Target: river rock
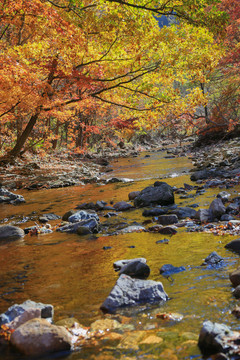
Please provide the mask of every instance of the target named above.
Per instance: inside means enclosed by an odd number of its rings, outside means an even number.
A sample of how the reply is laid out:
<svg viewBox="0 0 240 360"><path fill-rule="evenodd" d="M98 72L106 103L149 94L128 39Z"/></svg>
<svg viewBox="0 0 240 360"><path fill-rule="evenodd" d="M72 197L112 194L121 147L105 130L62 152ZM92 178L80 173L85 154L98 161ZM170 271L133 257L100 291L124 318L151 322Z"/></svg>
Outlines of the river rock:
<svg viewBox="0 0 240 360"><path fill-rule="evenodd" d="M219 198L217 198L213 200L209 207L209 211L210 221L216 220L214 219L220 220L221 216L225 214L226 213L226 209L221 199Z"/></svg>
<svg viewBox="0 0 240 360"><path fill-rule="evenodd" d="M3 324L9 323L16 319L17 317L21 315L27 311L27 312L31 309L36 309L40 310L41 314L41 318L48 318L52 320L54 311L53 306L49 304L37 303L33 301L29 300L28 300L20 304L15 304L8 308L8 310L0 315L0 326Z"/></svg>
<svg viewBox="0 0 240 360"><path fill-rule="evenodd" d="M171 212L174 214L176 214L176 216L180 219L184 219L188 217L191 218L195 218L197 212L191 207L179 207Z"/></svg>
<svg viewBox="0 0 240 360"><path fill-rule="evenodd" d="M142 214L142 215L146 217L151 216L151 217L163 215L167 213L167 210L164 209L159 207L154 207L156 208L149 209L145 209Z"/></svg>
<svg viewBox="0 0 240 360"><path fill-rule="evenodd" d="M237 352L238 348L233 341L239 340L239 333L231 330L230 328L223 324L214 323L210 321L205 321L201 330L198 341L198 345L203 355L207 356L215 354L222 352L223 353L227 353L231 352L233 354L235 350Z"/></svg>
<svg viewBox="0 0 240 360"><path fill-rule="evenodd" d="M202 264L202 266L208 265L213 267L220 266L224 263L223 262L224 259L214 251L214 252L211 253L207 256Z"/></svg>
<svg viewBox="0 0 240 360"><path fill-rule="evenodd" d="M240 285L239 285L234 289L233 294L233 296L238 299L240 298Z"/></svg>
<svg viewBox="0 0 240 360"><path fill-rule="evenodd" d="M124 211L134 208L133 205L124 201L120 201L120 202L115 203L113 206L114 209L118 211Z"/></svg>
<svg viewBox="0 0 240 360"><path fill-rule="evenodd" d="M69 217L68 220L71 223L75 223L84 220L95 219L98 223L99 219L99 218L96 212L95 211L89 212L82 210L80 210Z"/></svg>
<svg viewBox="0 0 240 360"><path fill-rule="evenodd" d="M134 192L130 192L128 195L129 200L134 200L140 193L140 191L132 191Z"/></svg>
<svg viewBox="0 0 240 360"><path fill-rule="evenodd" d="M196 213L195 218L198 220L202 223L204 223L209 221L210 214L209 213L209 209L199 209Z"/></svg>
<svg viewBox="0 0 240 360"><path fill-rule="evenodd" d="M167 277L180 272L185 271L186 271L186 268L184 266L176 267L171 264L165 264L159 269L161 275L162 273L162 275Z"/></svg>
<svg viewBox="0 0 240 360"><path fill-rule="evenodd" d="M160 215L158 218L158 223L160 223L162 225L169 225L173 224L178 223L178 219L177 215L173 214L169 214L171 215Z"/></svg>
<svg viewBox="0 0 240 360"><path fill-rule="evenodd" d="M146 207L156 205L167 205L174 204L174 194L173 189L171 186L164 182L155 182L154 186L151 186L147 187L141 191L139 195L134 199L134 206L139 207Z"/></svg>
<svg viewBox="0 0 240 360"><path fill-rule="evenodd" d="M99 225L98 221L94 218L90 218L90 219L77 222L71 224L67 224L57 229L57 231L69 233L76 233L78 232L78 228L80 228L84 227L85 229L84 231L86 232L86 228L88 228L91 233L97 233L99 230Z"/></svg>
<svg viewBox="0 0 240 360"><path fill-rule="evenodd" d="M229 278L235 288L236 287L239 285L240 285L240 267L239 267L231 273L229 274Z"/></svg>
<svg viewBox="0 0 240 360"><path fill-rule="evenodd" d="M22 203L25 203L25 200L23 196L21 195L15 194L9 191L3 187L0 187L0 203L7 203L15 205Z"/></svg>
<svg viewBox="0 0 240 360"><path fill-rule="evenodd" d="M114 266L115 271L119 271L120 270L126 265L132 262L136 261L140 261L144 264L146 264L147 260L144 258L136 258L134 259L129 259L119 260L113 263L113 268Z"/></svg>
<svg viewBox="0 0 240 360"><path fill-rule="evenodd" d="M38 308L31 308L27 309L22 313L18 316L14 318L15 319L6 325L11 329L16 329L23 324L32 319L37 318L41 318L41 310Z"/></svg>
<svg viewBox="0 0 240 360"><path fill-rule="evenodd" d="M76 213L76 210L71 210L67 211L62 217L63 222L64 221L68 221L68 218L72 215Z"/></svg>
<svg viewBox="0 0 240 360"><path fill-rule="evenodd" d="M150 280L144 280L134 279L127 275L122 274L119 278L111 291L109 295L101 306L101 310L105 313L113 313L119 308L123 307L132 306L144 303L158 303L164 302L168 300L168 296L164 290L162 283Z"/></svg>
<svg viewBox="0 0 240 360"><path fill-rule="evenodd" d="M137 260L136 260L128 263L121 268L119 272L119 275L123 274L131 276L133 278L144 279L148 278L149 274L150 274L150 270L149 266L141 261Z"/></svg>
<svg viewBox="0 0 240 360"><path fill-rule="evenodd" d="M239 213L239 204L235 202L232 202L234 203L230 203L226 208L226 212L229 214L236 215Z"/></svg>
<svg viewBox="0 0 240 360"><path fill-rule="evenodd" d="M25 233L24 230L18 227L9 225L1 225L0 228L0 242L3 241L13 241L18 239L24 237Z"/></svg>
<svg viewBox="0 0 240 360"><path fill-rule="evenodd" d="M45 213L47 214L43 214L40 218L39 216L39 221L43 223L45 223L52 220L57 220L61 218L60 216L53 213Z"/></svg>
<svg viewBox="0 0 240 360"><path fill-rule="evenodd" d="M225 245L225 248L233 251L240 254L240 238L238 239L233 240Z"/></svg>
<svg viewBox="0 0 240 360"><path fill-rule="evenodd" d="M20 352L28 356L42 356L46 354L56 352L70 350L71 348L71 336L69 332L63 327L50 324L47 320L43 319L33 319L18 327L12 334L10 340L11 344Z"/></svg>
<svg viewBox="0 0 240 360"><path fill-rule="evenodd" d="M230 197L231 197L231 194L225 191L223 191L217 194L217 198L220 198L221 199L223 203L228 202Z"/></svg>

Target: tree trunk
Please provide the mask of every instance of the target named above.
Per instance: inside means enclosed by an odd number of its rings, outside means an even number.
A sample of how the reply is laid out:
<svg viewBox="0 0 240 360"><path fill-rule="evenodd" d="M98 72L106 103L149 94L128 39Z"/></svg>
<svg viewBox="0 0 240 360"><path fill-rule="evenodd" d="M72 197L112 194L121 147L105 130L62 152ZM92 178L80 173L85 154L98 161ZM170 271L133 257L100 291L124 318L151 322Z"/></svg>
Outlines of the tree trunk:
<svg viewBox="0 0 240 360"><path fill-rule="evenodd" d="M16 143L13 149L7 154L6 158L8 158L8 157L13 159L19 156L21 151L23 148L25 144L25 143L29 136L34 126L35 125L39 115L39 111L38 111L33 115L32 115L26 127L19 138L18 138Z"/></svg>

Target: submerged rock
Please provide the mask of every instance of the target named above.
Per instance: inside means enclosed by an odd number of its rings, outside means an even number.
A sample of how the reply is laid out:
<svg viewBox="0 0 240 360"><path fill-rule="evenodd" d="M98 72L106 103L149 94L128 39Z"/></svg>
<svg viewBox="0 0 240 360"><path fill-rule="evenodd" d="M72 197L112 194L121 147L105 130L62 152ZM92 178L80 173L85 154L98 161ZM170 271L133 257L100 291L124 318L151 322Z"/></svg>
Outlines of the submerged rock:
<svg viewBox="0 0 240 360"><path fill-rule="evenodd" d="M47 320L43 319L32 319L17 328L12 334L10 340L11 344L19 351L24 354L28 356L41 356L50 353L69 350L71 350L72 338L69 332L63 327L50 324Z"/></svg>
<svg viewBox="0 0 240 360"><path fill-rule="evenodd" d="M0 228L0 242L3 241L13 241L21 238L25 236L25 234L24 230L18 227L9 225L1 225Z"/></svg>
<svg viewBox="0 0 240 360"><path fill-rule="evenodd" d="M157 182L152 186L146 187L146 188L142 190L138 196L134 199L134 206L139 207L145 207L155 205L167 205L174 204L174 194L173 189L171 186L164 182Z"/></svg>
<svg viewBox="0 0 240 360"><path fill-rule="evenodd" d="M166 264L162 266L159 271L160 271L160 275L161 273L162 275L167 277L180 272L185 271L186 271L186 268L184 266L176 267L171 264Z"/></svg>
<svg viewBox="0 0 240 360"><path fill-rule="evenodd" d="M218 266L218 267L222 265L224 259L214 251L214 252L211 253L207 256L202 264L202 266L208 265L214 267Z"/></svg>
<svg viewBox="0 0 240 360"><path fill-rule="evenodd" d="M118 308L138 305L144 303L158 303L164 302L168 300L168 296L164 290L162 283L150 280L144 280L134 279L127 275L122 274L119 278L111 291L109 295L101 306L101 310L105 313L114 313Z"/></svg>

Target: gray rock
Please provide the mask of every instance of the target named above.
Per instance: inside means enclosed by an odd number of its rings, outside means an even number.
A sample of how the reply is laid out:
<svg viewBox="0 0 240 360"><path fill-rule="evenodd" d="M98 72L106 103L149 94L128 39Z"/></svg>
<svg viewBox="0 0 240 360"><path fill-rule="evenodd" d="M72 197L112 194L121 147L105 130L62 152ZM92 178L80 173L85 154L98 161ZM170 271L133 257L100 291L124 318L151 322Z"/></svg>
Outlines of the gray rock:
<svg viewBox="0 0 240 360"><path fill-rule="evenodd" d="M203 355L206 356L214 354L221 352L225 353L229 350L231 346L229 341L235 334L230 328L225 325L216 323L212 323L211 321L205 321L199 335L198 345ZM233 339L231 344L234 345Z"/></svg>
<svg viewBox="0 0 240 360"><path fill-rule="evenodd" d="M231 273L229 274L229 278L233 286L236 287L239 285L240 285L240 267L238 268Z"/></svg>
<svg viewBox="0 0 240 360"><path fill-rule="evenodd" d="M230 221L234 219L234 217L233 216L228 214L225 214L221 216L220 221Z"/></svg>
<svg viewBox="0 0 240 360"><path fill-rule="evenodd" d="M134 306L145 303L160 303L164 302L168 300L168 296L164 290L162 283L150 280L144 280L134 279L127 275L122 274L119 278L111 291L109 295L101 306L101 310L105 313L114 313L118 308L130 306Z"/></svg>
<svg viewBox="0 0 240 360"><path fill-rule="evenodd" d="M157 182L155 186L151 186L147 187L141 191L139 195L134 199L134 206L139 207L146 207L154 205L169 205L174 204L174 194L173 190L171 186L164 182Z"/></svg>
<svg viewBox="0 0 240 360"><path fill-rule="evenodd" d="M28 356L41 356L50 353L64 351L71 349L72 337L68 331L63 327L50 324L47 320L43 319L32 319L20 326L12 333L10 341L13 346L20 352Z"/></svg>
<svg viewBox="0 0 240 360"><path fill-rule="evenodd" d="M113 263L113 268L114 266L115 271L118 271L122 269L125 265L130 263L134 261L140 261L145 264L146 264L147 260L144 258L136 258L134 259L129 259L119 260Z"/></svg>
<svg viewBox="0 0 240 360"><path fill-rule="evenodd" d="M84 220L95 219L98 223L99 219L99 218L95 211L89 212L82 210L81 210L77 212L70 216L69 215L68 221L72 223L75 223Z"/></svg>
<svg viewBox="0 0 240 360"><path fill-rule="evenodd" d="M118 211L125 211L130 209L133 208L133 205L124 201L120 201L120 202L115 203L113 206L114 209Z"/></svg>
<svg viewBox="0 0 240 360"><path fill-rule="evenodd" d="M173 214L169 214L171 215L160 215L158 218L158 223L160 223L162 225L169 225L173 224L178 223L178 219L177 215Z"/></svg>
<svg viewBox="0 0 240 360"><path fill-rule="evenodd" d="M188 217L191 218L195 218L197 211L190 207L178 207L178 208L172 211L172 213L176 214L179 219L183 219Z"/></svg>
<svg viewBox="0 0 240 360"><path fill-rule="evenodd" d="M129 233L138 232L146 231L145 227L144 227L140 225L130 225L122 229L116 230L118 231L113 232L113 234L125 234Z"/></svg>
<svg viewBox="0 0 240 360"><path fill-rule="evenodd" d="M238 239L233 240L225 245L225 248L235 252L240 253L240 238Z"/></svg>
<svg viewBox="0 0 240 360"><path fill-rule="evenodd" d="M234 289L233 293L234 297L238 299L240 298L240 285L239 285Z"/></svg>
<svg viewBox="0 0 240 360"><path fill-rule="evenodd" d="M220 265L220 267L223 263L223 261L224 259L214 251L215 252L210 253L205 259L202 265L202 266L209 265L215 267Z"/></svg>
<svg viewBox="0 0 240 360"><path fill-rule="evenodd" d="M154 207L156 208L149 209L145 209L142 214L142 215L146 217L150 216L152 217L166 214L167 212L168 211L164 209L159 207Z"/></svg>
<svg viewBox="0 0 240 360"><path fill-rule="evenodd" d="M62 217L63 222L64 221L68 221L69 217L77 212L74 210L69 210L69 211L65 213Z"/></svg>
<svg viewBox="0 0 240 360"><path fill-rule="evenodd" d="M0 187L0 203L7 203L15 205L22 203L26 202L25 201L24 197L21 195L15 194L2 187Z"/></svg>
<svg viewBox="0 0 240 360"><path fill-rule="evenodd" d="M239 212L239 204L235 202L233 203L231 203L227 206L226 211L229 214L237 215Z"/></svg>
<svg viewBox="0 0 240 360"><path fill-rule="evenodd" d="M132 191L134 192L130 192L128 195L129 200L134 200L140 193L140 191Z"/></svg>
<svg viewBox="0 0 240 360"><path fill-rule="evenodd" d="M1 225L0 228L0 241L13 241L21 238L25 236L24 230L18 227L13 226L9 225Z"/></svg>
<svg viewBox="0 0 240 360"><path fill-rule="evenodd" d="M57 231L69 233L77 233L78 229L79 228L84 227L89 229L91 233L97 233L99 230L99 225L98 221L94 218L91 218L87 220L84 220L70 224L65 225L57 229Z"/></svg>
<svg viewBox="0 0 240 360"><path fill-rule="evenodd" d="M223 203L229 201L229 199L231 196L231 194L225 191L221 191L223 192L218 193L217 198L220 198L221 199Z"/></svg>
<svg viewBox="0 0 240 360"><path fill-rule="evenodd" d="M15 318L22 314L30 309L40 309L42 318L49 318L52 320L54 311L53 306L49 304L37 303L33 301L29 300L28 300L23 303L19 305L15 304L8 308L8 310L0 315L0 325L12 322Z"/></svg>
<svg viewBox="0 0 240 360"><path fill-rule="evenodd" d="M226 209L221 199L219 198L217 198L213 200L209 207L210 222L216 219L219 220L223 214L224 215L226 213Z"/></svg>
<svg viewBox="0 0 240 360"><path fill-rule="evenodd" d="M119 275L123 274L131 276L133 278L142 279L147 279L150 273L150 269L149 266L141 261L137 260L134 261L132 261L123 266L119 272Z"/></svg>
<svg viewBox="0 0 240 360"><path fill-rule="evenodd" d="M201 223L207 222L209 221L210 213L209 215L209 210L207 209L199 209L196 214L195 217L196 219L200 220Z"/></svg>
<svg viewBox="0 0 240 360"><path fill-rule="evenodd" d="M47 214L43 214L39 219L39 220L39 221L44 222L45 222L53 220L57 220L61 218L60 216L53 213L45 213ZM43 218L47 220L45 221L46 220L42 221L40 219Z"/></svg>

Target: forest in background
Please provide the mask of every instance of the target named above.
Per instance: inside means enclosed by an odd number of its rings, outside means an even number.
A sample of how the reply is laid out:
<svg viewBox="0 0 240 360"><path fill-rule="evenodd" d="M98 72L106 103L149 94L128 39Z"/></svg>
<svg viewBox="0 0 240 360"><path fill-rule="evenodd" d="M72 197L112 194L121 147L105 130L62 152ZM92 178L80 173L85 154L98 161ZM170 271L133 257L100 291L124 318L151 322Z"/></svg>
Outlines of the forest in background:
<svg viewBox="0 0 240 360"><path fill-rule="evenodd" d="M91 0L0 0L0 156L5 163L29 151L43 156L47 152L64 149L77 154L101 146L114 146L121 141L131 142L150 132L182 138L191 134L227 133L239 129L240 42L240 4L238 0Z"/></svg>

